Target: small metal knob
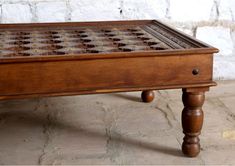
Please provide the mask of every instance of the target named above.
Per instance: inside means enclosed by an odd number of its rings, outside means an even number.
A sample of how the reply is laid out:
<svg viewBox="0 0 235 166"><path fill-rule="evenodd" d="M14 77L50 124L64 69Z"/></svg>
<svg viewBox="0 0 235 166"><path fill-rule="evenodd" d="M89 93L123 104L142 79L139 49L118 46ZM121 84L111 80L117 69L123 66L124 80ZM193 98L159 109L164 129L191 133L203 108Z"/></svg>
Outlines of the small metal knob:
<svg viewBox="0 0 235 166"><path fill-rule="evenodd" d="M199 73L199 69L193 69L192 74L194 75L198 75Z"/></svg>

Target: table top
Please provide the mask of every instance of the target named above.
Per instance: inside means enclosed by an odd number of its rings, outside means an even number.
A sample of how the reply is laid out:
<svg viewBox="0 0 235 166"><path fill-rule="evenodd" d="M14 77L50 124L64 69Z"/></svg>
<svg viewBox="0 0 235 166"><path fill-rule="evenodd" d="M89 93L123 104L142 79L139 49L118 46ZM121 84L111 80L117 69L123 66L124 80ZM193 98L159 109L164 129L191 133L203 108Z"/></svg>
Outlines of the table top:
<svg viewBox="0 0 235 166"><path fill-rule="evenodd" d="M108 57L131 56L161 55L189 53L214 53L218 51L217 49L178 31L156 20L141 20L137 21L125 21L91 22L83 22L77 23L73 22L69 23L42 23L20 24L0 24L0 62L35 59L35 58L41 60L51 58L55 59L76 57L85 58Z"/></svg>

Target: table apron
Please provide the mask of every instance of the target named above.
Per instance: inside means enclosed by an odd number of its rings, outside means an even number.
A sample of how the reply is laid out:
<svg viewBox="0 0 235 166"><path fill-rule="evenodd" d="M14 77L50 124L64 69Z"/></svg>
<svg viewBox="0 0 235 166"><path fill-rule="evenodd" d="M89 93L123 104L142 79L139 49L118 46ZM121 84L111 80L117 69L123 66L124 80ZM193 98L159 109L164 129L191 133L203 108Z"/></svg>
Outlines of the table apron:
<svg viewBox="0 0 235 166"><path fill-rule="evenodd" d="M86 91L91 91L93 92L106 89L123 89L128 90L128 88L149 87L156 87L166 85L194 84L212 81L213 55L196 54L194 55L183 55L147 57L125 58L106 59L86 60L61 61L43 62L19 63L0 64L0 96L13 95L47 94ZM199 69L199 74L195 75L191 72L195 69Z"/></svg>

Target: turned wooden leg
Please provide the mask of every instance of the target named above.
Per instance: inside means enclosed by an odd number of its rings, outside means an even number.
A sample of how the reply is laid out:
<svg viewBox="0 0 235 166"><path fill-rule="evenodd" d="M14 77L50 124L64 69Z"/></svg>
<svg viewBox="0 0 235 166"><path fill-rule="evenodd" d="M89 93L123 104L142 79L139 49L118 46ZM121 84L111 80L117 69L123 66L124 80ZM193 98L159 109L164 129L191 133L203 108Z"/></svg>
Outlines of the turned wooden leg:
<svg viewBox="0 0 235 166"><path fill-rule="evenodd" d="M198 155L200 151L200 143L199 136L202 128L203 120L203 113L202 106L204 102L205 98L204 91L186 91L188 90L184 88L182 98L184 106L184 108L182 114L182 122L183 132L185 135L183 141L182 147L182 151L185 155L190 157L194 157Z"/></svg>
<svg viewBox="0 0 235 166"><path fill-rule="evenodd" d="M154 95L155 97L154 91L150 90L145 90L147 91L142 91L141 97L143 102L144 102L148 103L153 101L154 99Z"/></svg>

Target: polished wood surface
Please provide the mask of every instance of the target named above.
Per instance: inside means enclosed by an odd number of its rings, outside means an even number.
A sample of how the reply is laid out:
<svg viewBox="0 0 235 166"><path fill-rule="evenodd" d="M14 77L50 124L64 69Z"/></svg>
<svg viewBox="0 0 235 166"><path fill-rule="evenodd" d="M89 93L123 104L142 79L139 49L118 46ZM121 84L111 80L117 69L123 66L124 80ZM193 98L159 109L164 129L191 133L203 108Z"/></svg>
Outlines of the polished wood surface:
<svg viewBox="0 0 235 166"><path fill-rule="evenodd" d="M48 23L26 24L0 24L0 100L53 96L106 93L132 91L143 91L141 97L144 102L151 102L154 98L154 94L153 90L183 88L183 95L184 109L182 115L182 123L185 136L182 148L183 152L188 156L196 156L199 152L200 148L198 136L202 127L203 113L201 108L204 101L204 92L217 84L212 80L213 68L213 54L219 51L215 48L178 31L156 20L141 20L137 21L88 22L76 23Z"/></svg>
<svg viewBox="0 0 235 166"><path fill-rule="evenodd" d="M4 64L0 65L0 93L2 97L9 95L13 96L31 94L49 94L58 92L62 93L66 92L85 91L108 89L119 89L131 87L157 87L163 85L174 85L207 83L211 82L212 70L212 56L208 55L190 55L183 57L179 56L151 57L145 58L141 57L135 58L128 58L88 60L81 60L48 62L12 63ZM200 73L197 76L192 73L195 68L200 69ZM203 61L199 61L198 59L203 59Z"/></svg>
<svg viewBox="0 0 235 166"><path fill-rule="evenodd" d="M191 157L194 157L198 155L200 151L200 141L198 136L200 135L202 127L203 121L203 114L202 105L204 104L205 98L205 93L202 89L202 91L198 90L196 93L195 91L191 92L184 89L183 92L182 98L184 106L184 108L182 112L182 122L183 132L185 135L184 140L182 145L182 149L183 153Z"/></svg>
<svg viewBox="0 0 235 166"><path fill-rule="evenodd" d="M144 90L146 91L142 91L141 96L143 102L149 103L153 101L155 96L154 91L150 90Z"/></svg>

